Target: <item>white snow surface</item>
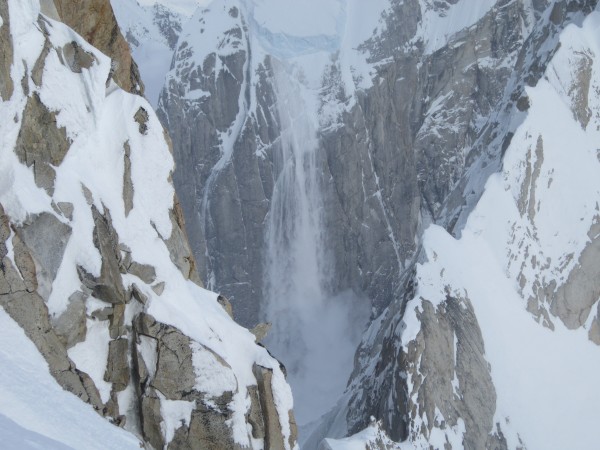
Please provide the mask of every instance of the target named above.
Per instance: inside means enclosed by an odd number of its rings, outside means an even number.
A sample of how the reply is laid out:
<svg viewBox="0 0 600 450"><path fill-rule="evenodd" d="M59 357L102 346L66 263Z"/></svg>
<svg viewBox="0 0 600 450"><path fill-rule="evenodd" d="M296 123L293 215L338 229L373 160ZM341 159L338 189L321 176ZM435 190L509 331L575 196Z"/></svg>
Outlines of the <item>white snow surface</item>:
<svg viewBox="0 0 600 450"><path fill-rule="evenodd" d="M494 423L499 422L510 448L519 448L519 437L528 449L597 448L598 405L600 392L597 376L600 371L600 348L588 339L589 319L578 329L569 330L558 317L550 316L555 327L553 331L539 323L526 309L533 282L538 281L544 286L554 279L560 287L574 267L585 245L590 242L589 229L598 219L600 192L600 162L596 145L600 137L600 100L597 95L600 77L600 65L595 57L591 58L592 80L588 98L592 116L586 128L575 117L577 93L570 89L581 85L577 79L582 55L600 55L600 13L596 12L587 17L581 27L569 25L560 36L561 46L543 78L536 87L526 89L531 103L526 119L517 130L505 155L502 172L491 177L477 206L470 216L460 239L456 240L441 227L432 226L424 233L423 244L429 261L417 267L418 293L407 307L405 319L407 328L402 337L405 345L417 335L420 327L416 314L422 298L437 304L446 298L446 289L470 299L481 329L497 395L497 407ZM526 172L537 163L540 176L531 188L536 195L528 195L526 212L521 213L518 206L525 186L532 193L526 182ZM529 266L532 255L544 262L544 267L534 270ZM413 444L427 448L432 441L426 442L422 436ZM518 278L522 271L528 282L521 289ZM535 155L539 137L543 142L543 153ZM595 305L589 318L595 317Z"/></svg>
<svg viewBox="0 0 600 450"><path fill-rule="evenodd" d="M91 377L99 391L102 401L107 402L110 398L110 394L112 385L104 380L104 374L106 370L108 357L108 345L110 340L108 325L108 321L96 321L87 319L87 332L85 341L77 344L68 350L68 355L75 363L79 369L85 372Z"/></svg>
<svg viewBox="0 0 600 450"><path fill-rule="evenodd" d="M388 450L409 450L413 448L409 443L396 443L390 440L386 434L382 429L379 423L373 422L365 429L349 437L341 439L331 439L333 438L324 439L320 446L319 450L363 450L371 448L385 448ZM442 446L435 448L443 448L443 443ZM452 447L456 449L461 447Z"/></svg>
<svg viewBox="0 0 600 450"><path fill-rule="evenodd" d="M111 61L63 24L49 19L50 39L54 47L47 57L41 89L29 82L30 89L39 93L41 99L48 108L57 112L57 125L65 127L72 144L64 160L56 170L55 190L52 198L35 184L32 169L20 163L13 152L27 98L18 81L11 99L0 106L0 202L13 223L20 223L32 214L46 212L54 215L73 229L47 305L51 316L64 313L69 296L82 287L76 271L77 264L93 275L100 273L101 257L93 242L92 235L94 226L90 206L83 191L83 185L91 192L91 201L101 213L108 209L120 242L129 247L134 261L155 266L157 282L165 282L165 290L160 296L142 282L140 288L149 298L145 310L159 321L176 327L192 339L219 355L231 368L231 377L213 380L223 391L232 387L232 376L238 387L230 407L234 415L230 423L236 441L243 446L261 448L262 441L249 441L245 415L248 407L247 386L257 384L251 369L255 363L275 371L273 386L283 429L289 434L288 411L293 405L290 388L285 382L278 363L263 348L256 345L253 334L232 321L216 300L217 294L203 289L185 278L172 262L164 242L171 234L172 226L168 213L174 202L174 190L170 180L173 159L163 134L163 129L149 103L143 98L124 92L115 85L105 86ZM65 414L70 414L70 398L79 406L80 400L60 389L38 362L28 385L19 385L16 378L4 374L0 382L0 389L10 402L0 401L0 412L27 429L30 417L39 425L34 431L59 441L65 433L60 420L71 416L55 413L57 407L41 409L38 401L46 396L37 389L59 389L64 396L49 405L66 405ZM13 80L24 79L25 65L32 68L42 50L44 39L37 25L39 4L37 0L9 0L10 23L14 44ZM87 339L69 351L76 364L85 368L106 400L108 390L102 381L108 342L105 326L89 321ZM95 56L96 62L79 75L60 63L56 49L73 41ZM123 199L124 145L127 141L130 147L131 175L134 188L133 208L126 217ZM94 425L103 438L95 439L104 448L127 448L127 439L118 444L122 431L95 415L102 425ZM8 340L0 349L12 366L2 363L2 374L6 368L30 367L12 349L22 348ZM71 426L87 420L81 412L82 419L65 420L62 424L69 424L69 436L99 436L82 424L78 433ZM74 208L72 221L60 215L52 209L52 202L71 202ZM143 135L133 117L141 107L148 112L147 132ZM22 414L15 405L34 404L42 415L24 409ZM88 310L98 309L100 302L89 298ZM14 341L23 340L23 348L33 345L20 334ZM72 441L74 448L92 448L96 445L80 445L78 441ZM80 409L90 408L82 404L72 416L80 416ZM20 386L27 386L36 396L27 394ZM129 286L132 277L124 277L124 285ZM127 315L135 313L128 304ZM2 340L13 336L3 332Z"/></svg>
<svg viewBox="0 0 600 450"><path fill-rule="evenodd" d="M460 31L468 28L479 21L497 2L497 0L459 0L454 4L449 4L447 9L434 6L432 0L421 0L421 5L422 19L420 23L416 38L422 39L425 45L425 53L432 53L446 45L451 37Z"/></svg>
<svg viewBox="0 0 600 450"><path fill-rule="evenodd" d="M185 16L189 17L195 12L198 7L203 7L209 5L213 0L134 0L142 6L153 6L157 4L162 5L179 13Z"/></svg>
<svg viewBox="0 0 600 450"><path fill-rule="evenodd" d="M4 310L0 307L0 398L0 434L2 438L1 446L7 450L36 449L54 449L58 450L75 449L103 450L108 448L139 450L139 440L133 435L111 424L94 411L92 407L61 388L50 374L47 363L31 341L26 336L24 332Z"/></svg>

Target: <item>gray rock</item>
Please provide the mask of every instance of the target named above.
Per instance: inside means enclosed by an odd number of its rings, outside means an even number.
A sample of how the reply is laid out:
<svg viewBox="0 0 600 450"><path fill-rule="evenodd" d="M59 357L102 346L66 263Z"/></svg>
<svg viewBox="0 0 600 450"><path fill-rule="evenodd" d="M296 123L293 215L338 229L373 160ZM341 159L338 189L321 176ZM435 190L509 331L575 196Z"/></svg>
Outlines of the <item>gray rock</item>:
<svg viewBox="0 0 600 450"><path fill-rule="evenodd" d="M109 320L110 316L112 315L113 311L112 307L106 307L93 311L90 316L90 317L96 320L104 321Z"/></svg>
<svg viewBox="0 0 600 450"><path fill-rule="evenodd" d="M45 15L55 20L60 21L60 18L56 9L56 7L53 0L41 0L40 3L40 12Z"/></svg>
<svg viewBox="0 0 600 450"><path fill-rule="evenodd" d="M83 293L78 291L69 296L68 303L66 310L59 317L51 317L51 323L62 344L68 349L85 340L87 330L86 317L86 306L85 302L88 297Z"/></svg>
<svg viewBox="0 0 600 450"><path fill-rule="evenodd" d="M259 323L252 329L250 331L255 337L256 338L256 342L262 342L265 338L273 325L270 323Z"/></svg>
<svg viewBox="0 0 600 450"><path fill-rule="evenodd" d="M123 304L129 301L123 285L119 266L120 254L118 247L118 237L113 227L109 210L105 208L104 215L100 214L96 207L92 205L92 215L95 225L93 234L94 244L101 254L102 259L101 272L99 277L95 277L87 272L81 267L77 268L81 281L87 288L91 290L94 296L99 299L112 304Z"/></svg>
<svg viewBox="0 0 600 450"><path fill-rule="evenodd" d="M125 208L125 215L128 216L130 212L133 207L133 200L134 190L132 181L131 176L131 161L130 156L131 150L128 140L124 145L124 164L123 187L123 197Z"/></svg>
<svg viewBox="0 0 600 450"><path fill-rule="evenodd" d="M22 123L17 140L15 151L20 161L29 167L33 166L35 181L38 186L45 189L51 196L54 190L55 171L52 166L59 166L70 146L70 142L67 137L65 128L59 128L56 121L56 113L51 111L42 103L38 94L34 93L28 99L23 115Z"/></svg>
<svg viewBox="0 0 600 450"><path fill-rule="evenodd" d="M140 279L147 284L150 284L154 282L156 278L156 273L154 267L150 265L142 264L133 261L127 268L128 273L136 276Z"/></svg>
<svg viewBox="0 0 600 450"><path fill-rule="evenodd" d="M250 399L251 407L248 416L248 422L252 427L252 434L253 438L258 439L265 439L265 426L262 413L260 400L258 386L248 386L248 392Z"/></svg>
<svg viewBox="0 0 600 450"><path fill-rule="evenodd" d="M115 69L114 78L118 85L127 91L139 95L143 95L144 89L137 66L132 58L129 47L119 28L109 0L54 0L54 4L62 22L71 28L88 42L117 63Z"/></svg>
<svg viewBox="0 0 600 450"><path fill-rule="evenodd" d="M171 260L186 278L203 287L203 284L198 273L196 261L189 244L183 213L179 202L176 196L173 207L169 212L172 225L172 232L170 238L164 242L169 250Z"/></svg>
<svg viewBox="0 0 600 450"><path fill-rule="evenodd" d="M10 20L8 6L8 2L4 1L0 3L0 15L3 24L0 28L0 47L2 51L0 54L0 96L3 101L7 101L12 97L14 86L11 76L11 66L13 62L13 45L10 30Z"/></svg>
<svg viewBox="0 0 600 450"><path fill-rule="evenodd" d="M142 428L144 440L150 444L154 449L163 449L165 444L164 438L161 429L162 416L160 409L160 400L152 388L148 388L141 399L141 409L140 414L142 421Z"/></svg>
<svg viewBox="0 0 600 450"><path fill-rule="evenodd" d="M42 85L44 69L47 57L50 51L53 47L48 37L48 32L46 26L46 20L41 18L38 21L40 28L45 34L45 39L43 49L35 63L32 69L31 78L37 87L41 87ZM28 82L27 84L27 89L23 91L29 95L28 89L29 91Z"/></svg>
<svg viewBox="0 0 600 450"><path fill-rule="evenodd" d="M231 126L238 113L240 100L249 97L250 91L243 92L242 86L251 84L243 67L247 61L248 38L246 25L238 10L238 16L226 34L226 38L237 51L227 57L212 53L198 66L190 62L194 44L182 37L175 52L173 66L180 77L171 79L161 94L158 113L173 139L176 166L174 181L182 207L193 253L196 259L201 278L205 280L215 279L217 284L209 287L221 291L235 306L236 318L247 326L254 326L259 320L259 306L254 299L261 298L263 257L262 250L264 224L273 182L271 160L258 156L261 152L271 155L273 145L278 146L278 120L272 106L275 98L269 79L271 72L270 62L266 60L262 63L256 83L260 114L255 117L248 115L234 147L233 160L218 173L211 175L211 169L221 157L219 135ZM206 98L191 102L182 98L188 90L193 91L198 89L211 93ZM220 66L227 70L217 71L217 58ZM202 17L201 21L212 19Z"/></svg>
<svg viewBox="0 0 600 450"><path fill-rule="evenodd" d="M175 449L184 448L196 450L219 450L224 449L241 450L244 448L235 442L231 434L230 428L226 422L229 418L228 412L215 411L211 409L199 409L192 412L189 429L187 430L180 428L169 445L168 449Z"/></svg>
<svg viewBox="0 0 600 450"><path fill-rule="evenodd" d="M229 316L233 319L233 311L232 306L228 299L222 295L217 296L217 302L223 307Z"/></svg>
<svg viewBox="0 0 600 450"><path fill-rule="evenodd" d="M132 285L131 292L131 296L141 304L144 305L148 302L148 298L146 295L142 293L136 284L135 283Z"/></svg>
<svg viewBox="0 0 600 450"><path fill-rule="evenodd" d="M588 234L590 241L582 252L577 265L570 273L565 283L558 287L556 291L548 300L550 304L550 312L559 317L568 328L573 329L581 327L586 323L592 309L600 297L600 217L597 217Z"/></svg>
<svg viewBox="0 0 600 450"><path fill-rule="evenodd" d="M61 49L64 60L73 73L82 73L82 69L88 69L97 61L94 55L85 51L76 41L67 44Z"/></svg>
<svg viewBox="0 0 600 450"><path fill-rule="evenodd" d="M36 263L36 270L39 287L39 293L44 298L48 298L52 290L52 286L62 262L65 250L71 236L72 231L70 227L62 222L53 215L48 213L42 213L27 219L23 226L17 228L17 233L31 251L32 256Z"/></svg>
<svg viewBox="0 0 600 450"><path fill-rule="evenodd" d="M73 204L68 202L59 202L58 201L57 206L63 216L70 220L74 219L73 218Z"/></svg>
<svg viewBox="0 0 600 450"><path fill-rule="evenodd" d="M166 285L164 281L162 282L156 283L155 285L151 286L154 292L159 296L164 292L165 286Z"/></svg>
<svg viewBox="0 0 600 450"><path fill-rule="evenodd" d="M265 429L265 448L281 449L285 448L281 426L273 395L272 384L272 370L254 364L253 371L257 381L258 390ZM291 439L294 443L297 436L292 436Z"/></svg>
<svg viewBox="0 0 600 450"><path fill-rule="evenodd" d="M597 309L596 316L596 317L593 321L590 327L589 334L589 339L596 344L600 346L600 302Z"/></svg>
<svg viewBox="0 0 600 450"><path fill-rule="evenodd" d="M128 352L129 344L127 338L121 338L109 342L109 351L106 371L104 375L104 380L113 384L115 392L122 391L127 387L130 377L130 371L128 359L129 350Z"/></svg>
<svg viewBox="0 0 600 450"><path fill-rule="evenodd" d="M43 299L35 292L28 292L22 284L22 290L14 290L13 285L5 281L17 278L16 270L6 257L0 268L0 305L23 329L28 338L34 343L48 364L51 374L63 388L79 397L83 400L92 404L96 410L101 411L103 406L98 392L90 378L83 372L76 369L74 364L69 358L65 347L50 324L47 308Z"/></svg>
<svg viewBox="0 0 600 450"><path fill-rule="evenodd" d="M137 334L152 337L158 341L157 352L157 367L151 383L152 387L161 392L168 400L182 400L186 394L194 388L196 378L192 361L191 340L175 328L158 322L150 315L143 313L137 316L134 326Z"/></svg>
<svg viewBox="0 0 600 450"><path fill-rule="evenodd" d="M140 107L134 116L134 120L138 123L139 127L139 132L143 135L147 134L148 127L147 123L149 119L149 117L147 111L142 107Z"/></svg>
<svg viewBox="0 0 600 450"><path fill-rule="evenodd" d="M15 235L12 240L14 252L14 258L16 266L24 283L24 287L27 292L35 292L38 287L38 282L36 272L36 266L30 252L28 247L24 244L19 236Z"/></svg>
<svg viewBox="0 0 600 450"><path fill-rule="evenodd" d="M116 339L125 334L126 330L124 322L125 310L125 304L112 304L112 313L108 315L109 323L109 334L112 339Z"/></svg>

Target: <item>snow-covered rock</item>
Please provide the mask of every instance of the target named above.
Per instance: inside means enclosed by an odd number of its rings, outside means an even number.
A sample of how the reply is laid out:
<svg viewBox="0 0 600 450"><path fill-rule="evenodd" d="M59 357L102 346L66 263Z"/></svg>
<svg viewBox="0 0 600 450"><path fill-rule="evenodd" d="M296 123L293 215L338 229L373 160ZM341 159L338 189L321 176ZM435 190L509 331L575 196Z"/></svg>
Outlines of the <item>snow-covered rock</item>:
<svg viewBox="0 0 600 450"><path fill-rule="evenodd" d="M39 442L52 448L137 447L140 440L155 448L263 448L276 439L281 449L296 447L291 394L279 362L270 356L249 331L236 324L217 300L218 294L203 290L187 240L182 215L171 181L173 162L170 140L146 99L119 88L114 62L132 58L116 49L112 61L62 22L80 2L0 1L2 60L0 64L0 261L0 319L3 325L2 355L5 374L0 380L2 425L13 442ZM82 28L94 28L93 21L108 17L113 23L98 25L90 41L108 41L116 25L108 1L88 16ZM94 415L93 410L129 431L120 430ZM67 405L58 414L51 412L52 402ZM26 365L18 353L22 351L32 360ZM136 93L136 86L124 84Z"/></svg>

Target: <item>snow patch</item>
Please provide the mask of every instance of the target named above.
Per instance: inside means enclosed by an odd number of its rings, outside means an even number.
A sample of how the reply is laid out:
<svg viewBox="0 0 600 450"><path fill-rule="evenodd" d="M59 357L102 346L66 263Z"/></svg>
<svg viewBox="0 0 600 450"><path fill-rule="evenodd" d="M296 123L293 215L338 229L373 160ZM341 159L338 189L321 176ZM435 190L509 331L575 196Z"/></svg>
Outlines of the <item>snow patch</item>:
<svg viewBox="0 0 600 450"><path fill-rule="evenodd" d="M38 448L61 450L68 448L98 450L113 448L139 450L139 440L131 434L111 424L103 418L90 406L72 394L62 389L50 374L47 363L31 341L26 336L23 330L0 307L0 381L0 432L3 448L34 449Z"/></svg>
<svg viewBox="0 0 600 450"><path fill-rule="evenodd" d="M161 423L161 427L163 434L165 437L165 444L168 445L172 440L177 429L183 426L189 427L190 424L192 411L196 408L196 401L172 400L168 400L163 394L156 390L156 392L160 400L160 409L163 420Z"/></svg>
<svg viewBox="0 0 600 450"><path fill-rule="evenodd" d="M68 350L68 356L76 364L77 368L85 372L91 377L99 391L101 399L105 403L110 399L110 395L112 384L103 380L107 368L108 354L108 345L110 341L109 326L108 321L98 321L87 319L87 330L86 339Z"/></svg>

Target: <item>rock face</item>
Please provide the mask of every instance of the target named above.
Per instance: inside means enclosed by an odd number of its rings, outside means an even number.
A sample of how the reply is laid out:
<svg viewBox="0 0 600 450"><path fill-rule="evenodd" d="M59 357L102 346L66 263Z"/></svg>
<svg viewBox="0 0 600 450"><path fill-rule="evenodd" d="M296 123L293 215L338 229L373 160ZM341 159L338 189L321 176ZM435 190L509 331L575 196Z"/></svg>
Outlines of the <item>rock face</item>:
<svg viewBox="0 0 600 450"><path fill-rule="evenodd" d="M253 72L249 72L250 48L247 25L236 2L225 2L214 10L215 18L205 17L199 10L183 29L175 52L173 65L160 98L158 113L173 139L177 169L174 175L194 252L200 264L199 271L210 287L218 288L232 302L237 319L248 327L259 322L259 303L248 298L262 298L264 224L273 187L273 173L271 157L278 142L279 131L277 114L272 107L275 97L271 83L272 73L270 58L253 60ZM223 37L223 43L218 50L195 46L199 32Z"/></svg>
<svg viewBox="0 0 600 450"><path fill-rule="evenodd" d="M132 59L127 42L121 33L115 17L109 0L91 0L76 2L69 0L54 0L55 7L61 21L81 35L85 40L112 59L115 65L113 76L118 85L129 92L143 95L144 89L136 63Z"/></svg>
<svg viewBox="0 0 600 450"><path fill-rule="evenodd" d="M2 138L0 180L0 306L23 330L45 359L51 374L64 389L73 393L113 422L140 437L148 448L296 448L291 393L278 362L256 343L253 335L233 321L212 292L203 289L185 231L185 222L171 182L173 160L170 141L148 102L136 94L142 91L134 62L116 24L109 2L23 2L0 0L0 41L2 57L0 61L0 113L9 119L0 124ZM36 45L14 46L14 36ZM107 58L93 44L109 54Z"/></svg>
<svg viewBox="0 0 600 450"><path fill-rule="evenodd" d="M392 1L381 17L377 31L357 48L366 55L372 78L365 85L352 70L349 84L343 42L338 53L333 52L320 83L318 168L324 206L323 221L333 262L332 292L350 289L365 294L375 307L370 325L356 356L355 369L342 402L322 421L303 447L317 448L325 436L343 437L369 427L371 414L393 440L407 440L424 448L545 448L523 419L516 424L517 406L508 406L506 380L497 371L509 362L499 356L482 299L490 299L470 282L445 279L452 266L468 267L459 260L436 263L447 241L424 245L423 232L431 224L437 224L456 238L482 228L476 223L479 217L494 217L480 254L490 245L500 268L519 291L507 290L530 322L518 323L532 335L554 328L556 337L567 330L583 330L591 342L599 343L597 249L596 161L586 140L594 135L596 45L575 30L588 17L588 27L597 20L596 1L481 1L467 16L463 1ZM159 113L173 138L177 168L174 175L201 272L211 287L231 299L238 318L251 327L259 321L265 290L264 246L279 163L276 158L283 125L271 105L277 104L277 40L271 35L269 51L257 44L264 36L243 2L223 1L208 12L198 12L183 29L161 99ZM567 174L553 150L559 141L565 153L572 145L537 122L568 128L570 138L582 150L581 165ZM494 199L485 194L487 180L505 179L503 187L513 198L502 206L504 214L492 214ZM570 179L569 195L578 207L559 202L558 183ZM571 214L572 221L548 212L555 201ZM562 113L558 123L540 110L558 95L546 106ZM592 349L584 339L577 348ZM428 279L422 271L438 271ZM485 265L494 275L497 267Z"/></svg>
<svg viewBox="0 0 600 450"><path fill-rule="evenodd" d="M158 99L158 95L164 84L165 75L169 70L173 53L179 36L182 30L182 22L187 18L181 11L181 7L185 8L187 4L179 2L172 4L168 2L156 3L152 5L143 5L134 0L112 0L112 5L122 33L131 47L133 57L138 66L144 82L145 95L154 107ZM187 2L190 6L195 5L195 1Z"/></svg>
<svg viewBox="0 0 600 450"><path fill-rule="evenodd" d="M443 15L449 7L414 1L393 3L385 15L386 32L374 36L359 46L378 73L370 89L346 85L344 78L349 69L335 55L322 79L318 163L324 206L323 224L333 261L332 293L352 289L367 296L380 313L398 291L400 276L418 248L418 237L423 225L433 221L455 223L463 206L463 189L469 191L469 205L479 196L474 188L466 189L464 176L476 166L485 176L500 167L498 156L485 154L489 143L505 137L504 122L490 119L507 92L518 96L522 88L513 84L511 65L524 65L516 59L534 24L536 12L531 5L520 2L500 2L468 30L457 34L452 43L433 47L419 26L425 15ZM206 12L198 11L183 29L159 105L159 115L173 138L177 165L174 177L190 232L191 244L204 280L232 300L237 318L250 327L255 325L264 306L255 302L264 297L266 227L277 173L281 123L273 105L277 103L273 66L277 60L252 39L262 32L246 14L244 2L228 1ZM211 48L203 35L219 37L219 48ZM523 28L512 27L514 22L523 22Z"/></svg>

